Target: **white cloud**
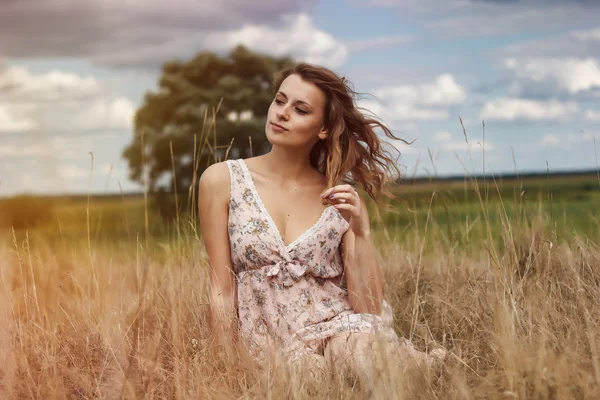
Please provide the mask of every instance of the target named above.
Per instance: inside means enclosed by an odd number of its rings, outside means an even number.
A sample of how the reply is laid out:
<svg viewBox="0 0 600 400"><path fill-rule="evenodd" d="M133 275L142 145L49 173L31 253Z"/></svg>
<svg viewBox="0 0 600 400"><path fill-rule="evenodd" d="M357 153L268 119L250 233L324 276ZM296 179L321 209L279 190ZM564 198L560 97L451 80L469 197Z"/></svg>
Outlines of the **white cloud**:
<svg viewBox="0 0 600 400"><path fill-rule="evenodd" d="M592 133L568 134L556 134L547 134L543 136L539 143L542 147L551 148L558 148L567 149L575 145L583 143L593 143L594 139Z"/></svg>
<svg viewBox="0 0 600 400"><path fill-rule="evenodd" d="M72 123L76 126L82 129L132 129L133 117L135 113L135 107L131 101L124 97L120 96L112 99L98 99L93 102L77 116L73 119Z"/></svg>
<svg viewBox="0 0 600 400"><path fill-rule="evenodd" d="M123 134L131 129L134 107L133 103L125 97L107 91L101 81L93 77L62 71L35 73L23 67L0 66L0 122L2 137L0 144L0 164L10 161L13 172L4 174L1 195L5 195L30 190L40 193L86 192L88 188L89 166L89 152L93 152L97 162L118 158L128 136ZM92 190L105 188L105 175L101 178L93 178ZM125 176L123 182L124 188L136 188Z"/></svg>
<svg viewBox="0 0 600 400"><path fill-rule="evenodd" d="M353 41L349 41L345 43L349 51L354 52L358 52L371 50L388 48L409 43L415 39L411 36L407 35L391 35L389 36L382 36Z"/></svg>
<svg viewBox="0 0 600 400"><path fill-rule="evenodd" d="M516 79L526 84L529 83L546 85L551 84L562 90L572 94L576 94L596 87L600 87L600 65L596 59L590 58L581 59L573 58L533 58L525 59L507 58L504 64L507 69L514 73Z"/></svg>
<svg viewBox="0 0 600 400"><path fill-rule="evenodd" d="M530 59L574 59L585 60L600 54L600 29L595 28L584 30L572 30L565 32L543 36L541 38L516 42L500 48L494 49L493 57L497 57L501 60L512 57L525 60ZM573 29L571 24L567 29ZM582 24L578 20L578 26Z"/></svg>
<svg viewBox="0 0 600 400"><path fill-rule="evenodd" d="M600 41L600 28L596 28L588 30L583 30L572 32L572 36L581 41Z"/></svg>
<svg viewBox="0 0 600 400"><path fill-rule="evenodd" d="M478 141L473 142L457 141L453 141L455 142L442 143L441 148L446 151L468 152L478 152L484 150L482 142ZM485 151L495 150L495 145L490 142L485 142Z"/></svg>
<svg viewBox="0 0 600 400"><path fill-rule="evenodd" d="M438 120L444 120L448 118L449 114L445 109L431 109L420 107L414 104L397 102L399 103L385 102L389 105L384 105L380 103L369 100L359 100L358 105L370 111L385 121L415 121Z"/></svg>
<svg viewBox="0 0 600 400"><path fill-rule="evenodd" d="M402 85L375 90L373 94L378 97L389 99L396 102L403 101L409 102L412 104L417 104L429 106L444 106L461 103L465 98L465 93L464 88L457 83L451 74L446 73L438 76L434 82L415 85Z"/></svg>
<svg viewBox="0 0 600 400"><path fill-rule="evenodd" d="M396 121L407 120L446 120L449 115L446 107L463 102L466 96L464 88L457 83L451 74L444 74L437 77L434 82L411 85L401 85L377 89L372 92L381 102L366 99L358 101L360 106L370 110L384 120Z"/></svg>
<svg viewBox="0 0 600 400"><path fill-rule="evenodd" d="M115 134L109 132L103 133L102 132L83 136L56 136L51 138L49 144L56 155L60 155L60 160L89 160L90 157L89 152L94 150L94 148L103 143L107 143L116 138ZM115 151L119 151L119 149L115 149Z"/></svg>
<svg viewBox="0 0 600 400"><path fill-rule="evenodd" d="M438 131L440 132L436 132L434 136L434 140L439 141L448 141L451 139L451 135L449 132L445 131Z"/></svg>
<svg viewBox="0 0 600 400"><path fill-rule="evenodd" d="M600 121L600 110L587 110L585 114L585 118L590 121Z"/></svg>
<svg viewBox="0 0 600 400"><path fill-rule="evenodd" d="M247 25L235 30L229 31L205 33L203 41L205 46L219 50L228 50L238 44L242 44L258 52L268 53L279 56L292 55L296 58L312 63L335 67L342 65L347 58L348 50L345 45L338 41L331 35L317 28L308 15L303 14L297 15L287 15L283 17L284 22L282 26L273 27L264 25Z"/></svg>
<svg viewBox="0 0 600 400"><path fill-rule="evenodd" d="M5 132L16 132L29 131L37 127L37 123L27 115L30 110L29 108L22 105L6 103L0 103L0 133Z"/></svg>
<svg viewBox="0 0 600 400"><path fill-rule="evenodd" d="M67 179L77 179L89 176L90 172L84 168L74 165L62 165L58 167L58 171L61 177Z"/></svg>
<svg viewBox="0 0 600 400"><path fill-rule="evenodd" d="M560 138L555 134L548 134L544 136L540 142L540 144L544 147L558 147L560 144Z"/></svg>
<svg viewBox="0 0 600 400"><path fill-rule="evenodd" d="M84 77L73 73L56 70L37 75L30 72L27 68L18 66L12 66L10 67L0 68L0 88L4 89L3 97L12 102L27 102L33 97L38 101L56 101L77 100L88 96L97 94L100 89L100 85L96 79L90 76Z"/></svg>
<svg viewBox="0 0 600 400"><path fill-rule="evenodd" d="M15 170L15 165L11 162L2 161L4 162L1 165L0 163L0 168L4 169L7 172L11 172Z"/></svg>
<svg viewBox="0 0 600 400"><path fill-rule="evenodd" d="M125 97L112 95L104 91L99 81L95 78L62 71L53 71L36 75L25 68L8 66L0 69L0 88L3 88L3 95L0 101L0 132L13 133L41 132L45 134L65 130L75 131L79 133L89 130L130 129L135 109L133 103Z"/></svg>
<svg viewBox="0 0 600 400"><path fill-rule="evenodd" d="M485 104L480 114L480 118L487 120L546 120L565 119L573 115L579 111L579 107L577 103L573 102L563 102L553 99L546 101L538 101L519 98L502 98L490 101Z"/></svg>
<svg viewBox="0 0 600 400"><path fill-rule="evenodd" d="M0 156L5 157L12 157L17 158L26 157L47 156L52 153L52 149L47 146L39 145L22 146L8 145L4 145L0 144Z"/></svg>
<svg viewBox="0 0 600 400"><path fill-rule="evenodd" d="M36 184L35 180L33 178L30 174L22 174L21 177L21 186L24 191L35 191L38 187Z"/></svg>

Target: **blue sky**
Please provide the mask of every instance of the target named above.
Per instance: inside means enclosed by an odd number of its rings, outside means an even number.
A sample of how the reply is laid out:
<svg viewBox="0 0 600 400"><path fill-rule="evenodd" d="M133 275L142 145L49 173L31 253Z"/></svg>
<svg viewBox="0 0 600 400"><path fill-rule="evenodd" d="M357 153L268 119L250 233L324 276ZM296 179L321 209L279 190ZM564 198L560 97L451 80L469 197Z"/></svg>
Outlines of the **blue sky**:
<svg viewBox="0 0 600 400"><path fill-rule="evenodd" d="M239 42L257 51L284 55L328 66L351 81L357 91L375 95L360 100L360 104L376 113L400 136L414 144L393 143L402 151L401 166L410 177L483 172L482 146L485 150L485 170L494 173L558 170L595 169L600 148L600 2L580 0L454 0L396 0L270 1L212 0L135 1L48 0L42 3L27 0L0 2L0 160L0 197L25 192L47 193L128 192L142 189L128 179L127 165L120 155L132 137L131 119L145 92L155 89L162 62L172 58L188 59L202 49L224 53ZM459 117L463 119L470 145L465 142ZM482 120L486 126L483 146Z"/></svg>

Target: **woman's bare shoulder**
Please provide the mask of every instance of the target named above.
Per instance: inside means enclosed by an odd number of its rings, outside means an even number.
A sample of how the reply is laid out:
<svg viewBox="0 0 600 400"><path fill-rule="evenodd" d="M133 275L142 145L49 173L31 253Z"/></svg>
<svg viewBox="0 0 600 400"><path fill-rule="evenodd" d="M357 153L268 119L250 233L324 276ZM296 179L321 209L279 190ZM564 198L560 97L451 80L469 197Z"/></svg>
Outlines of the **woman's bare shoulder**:
<svg viewBox="0 0 600 400"><path fill-rule="evenodd" d="M218 196L221 200L228 201L230 193L230 179L228 167L226 161L211 164L202 174L199 181L199 189L200 191L204 190L211 194L211 196Z"/></svg>

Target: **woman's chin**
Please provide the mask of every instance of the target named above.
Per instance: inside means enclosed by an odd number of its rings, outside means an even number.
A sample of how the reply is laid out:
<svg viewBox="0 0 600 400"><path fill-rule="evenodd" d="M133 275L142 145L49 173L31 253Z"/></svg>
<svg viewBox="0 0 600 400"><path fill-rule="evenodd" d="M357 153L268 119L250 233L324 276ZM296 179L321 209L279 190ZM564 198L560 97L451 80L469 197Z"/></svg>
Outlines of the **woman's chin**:
<svg viewBox="0 0 600 400"><path fill-rule="evenodd" d="M280 138L268 138L269 143L273 146L289 147L294 145L291 143L285 140L283 140Z"/></svg>
<svg viewBox="0 0 600 400"><path fill-rule="evenodd" d="M272 132L267 129L266 134L267 141L272 145L275 145L285 147L296 147L300 148L308 144L302 142L298 140L300 138L295 138L295 140L290 136L290 132L286 131L282 133Z"/></svg>
<svg viewBox="0 0 600 400"><path fill-rule="evenodd" d="M283 143L288 142L288 141L286 137L286 133L280 133L267 130L266 134L267 140L273 144Z"/></svg>

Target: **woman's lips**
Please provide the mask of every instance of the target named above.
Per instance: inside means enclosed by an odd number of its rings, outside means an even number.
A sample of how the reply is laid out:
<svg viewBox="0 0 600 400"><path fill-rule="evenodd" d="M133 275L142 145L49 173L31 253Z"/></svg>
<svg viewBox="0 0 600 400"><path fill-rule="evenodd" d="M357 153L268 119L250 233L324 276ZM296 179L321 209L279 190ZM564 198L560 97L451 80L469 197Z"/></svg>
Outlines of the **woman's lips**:
<svg viewBox="0 0 600 400"><path fill-rule="evenodd" d="M277 132L282 132L287 131L287 129L280 125L275 123L271 122L272 129Z"/></svg>

